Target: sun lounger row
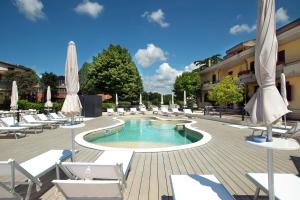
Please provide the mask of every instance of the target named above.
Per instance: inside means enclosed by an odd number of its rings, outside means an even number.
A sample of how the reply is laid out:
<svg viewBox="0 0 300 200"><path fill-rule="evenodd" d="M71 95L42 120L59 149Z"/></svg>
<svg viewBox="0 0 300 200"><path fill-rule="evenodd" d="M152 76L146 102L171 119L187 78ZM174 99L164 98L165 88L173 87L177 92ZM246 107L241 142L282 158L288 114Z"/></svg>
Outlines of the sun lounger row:
<svg viewBox="0 0 300 200"><path fill-rule="evenodd" d="M65 118L59 116L55 113L50 113L49 117L44 114L30 115L26 115L22 114L20 118L22 119L18 123L15 117L4 117L0 118L0 132L5 134L8 135L13 135L17 139L18 137L25 136L28 130L33 130L34 132L35 133L42 132L44 128L48 127L49 128L56 128L60 124L67 122L68 120L65 116Z"/></svg>
<svg viewBox="0 0 300 200"><path fill-rule="evenodd" d="M89 198L94 199L123 199L123 192L126 187L126 178L130 169L130 167L133 155L133 151L104 151L94 163L62 162L71 157L72 153L68 150L50 150L27 161L20 164L10 158L8 161L0 161L0 199L23 199L23 196L16 192L15 188L19 185L22 184L28 185L28 188L25 199L30 199L32 188L35 185L39 191L42 185L40 179L41 177L52 170L56 167L57 177L59 179L59 168L68 176L69 180L55 180L52 181L67 199L85 199Z"/></svg>

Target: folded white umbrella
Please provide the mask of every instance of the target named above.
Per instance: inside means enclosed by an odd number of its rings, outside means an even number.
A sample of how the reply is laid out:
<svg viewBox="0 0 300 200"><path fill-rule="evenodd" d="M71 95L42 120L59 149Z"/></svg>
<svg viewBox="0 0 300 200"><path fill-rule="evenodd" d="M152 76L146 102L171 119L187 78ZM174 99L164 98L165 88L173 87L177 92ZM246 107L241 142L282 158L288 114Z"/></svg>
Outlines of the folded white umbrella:
<svg viewBox="0 0 300 200"><path fill-rule="evenodd" d="M67 93L62 109L63 114L72 118L72 125L74 121L74 116L80 114L81 112L82 106L79 98L77 94L79 90L79 82L78 71L77 56L75 43L71 40L68 45L67 51L67 55L65 69L65 81ZM74 151L75 146L74 139L74 131L72 127L71 131L72 143L72 159L74 159L75 153L75 149Z"/></svg>
<svg viewBox="0 0 300 200"><path fill-rule="evenodd" d="M47 91L46 100L45 107L49 108L53 107L53 105L51 101L51 91L50 86L47 87Z"/></svg>
<svg viewBox="0 0 300 200"><path fill-rule="evenodd" d="M10 106L11 110L16 110L18 107L18 90L16 81L13 81L12 84L11 98L11 102Z"/></svg>
<svg viewBox="0 0 300 200"><path fill-rule="evenodd" d="M73 117L81 113L82 106L79 98L77 94L79 91L79 84L78 71L77 56L75 43L71 40L68 45L66 62L65 69L65 81L67 93L62 109L63 114L67 116Z"/></svg>
<svg viewBox="0 0 300 200"><path fill-rule="evenodd" d="M163 94L161 94L161 105L165 104L164 103L163 98Z"/></svg>
<svg viewBox="0 0 300 200"><path fill-rule="evenodd" d="M276 68L278 45L276 34L275 5L275 0L258 0L258 14L256 38L255 55L255 75L259 87L257 91L250 100L245 107L245 110L250 113L252 122L255 123L261 123L267 125L268 129L268 142L272 141L272 123L279 119L289 111L275 84L276 74ZM273 158L272 149L268 149L268 170L269 178L268 182L269 186L269 200L275 200L274 193Z"/></svg>
<svg viewBox="0 0 300 200"><path fill-rule="evenodd" d="M172 92L172 96L171 103L173 107L174 104L174 92Z"/></svg>
<svg viewBox="0 0 300 200"><path fill-rule="evenodd" d="M115 98L115 102L117 108L118 106L118 94L116 93Z"/></svg>
<svg viewBox="0 0 300 200"><path fill-rule="evenodd" d="M143 104L142 101L142 94L140 92L140 100L139 104L142 105Z"/></svg>

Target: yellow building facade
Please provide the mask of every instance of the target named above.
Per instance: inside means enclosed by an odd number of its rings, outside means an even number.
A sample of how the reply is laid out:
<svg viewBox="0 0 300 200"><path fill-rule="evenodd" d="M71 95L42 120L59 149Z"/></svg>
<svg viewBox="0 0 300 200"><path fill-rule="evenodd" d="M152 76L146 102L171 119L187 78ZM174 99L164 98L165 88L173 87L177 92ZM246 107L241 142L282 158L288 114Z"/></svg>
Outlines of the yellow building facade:
<svg viewBox="0 0 300 200"><path fill-rule="evenodd" d="M215 65L209 67L201 71L200 75L203 82L201 102L205 102L208 101L207 96L208 92L211 88L212 85L224 79L227 75L238 76L240 83L244 84L247 101L253 95L258 87L255 76L254 62L255 40L250 40L239 44L226 51L226 55L223 61ZM283 72L286 76L287 93L289 104L289 109L293 111L289 116L291 118L300 119L300 18L294 21L277 30L278 48L278 60L276 70L277 85L280 89L280 76Z"/></svg>

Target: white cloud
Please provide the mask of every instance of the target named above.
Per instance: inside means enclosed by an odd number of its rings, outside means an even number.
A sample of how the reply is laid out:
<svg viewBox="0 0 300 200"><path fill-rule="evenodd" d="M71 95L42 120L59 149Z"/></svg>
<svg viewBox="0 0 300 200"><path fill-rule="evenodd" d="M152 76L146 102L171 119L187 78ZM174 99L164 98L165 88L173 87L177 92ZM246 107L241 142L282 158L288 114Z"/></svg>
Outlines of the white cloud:
<svg viewBox="0 0 300 200"><path fill-rule="evenodd" d="M167 93L171 93L173 88L173 85L175 81L176 77L182 73L182 71L176 70L177 69L171 67L168 63L162 63L156 71L154 75L150 76L147 76L143 77L143 82L145 91L149 91L162 93L166 94Z"/></svg>
<svg viewBox="0 0 300 200"><path fill-rule="evenodd" d="M185 71L193 71L193 70L198 68L200 66L197 66L193 63L190 64L186 66L185 67Z"/></svg>
<svg viewBox="0 0 300 200"><path fill-rule="evenodd" d="M75 11L80 14L85 14L90 16L94 18L97 18L101 12L102 12L104 8L103 5L100 4L96 2L92 2L88 0L83 0L83 2L82 2L76 6Z"/></svg>
<svg viewBox="0 0 300 200"><path fill-rule="evenodd" d="M150 22L157 23L163 28L165 28L169 26L170 25L169 23L165 21L165 13L160 9L156 10L158 11L152 11L154 12L150 13L147 11L141 16L147 18L148 21Z"/></svg>
<svg viewBox="0 0 300 200"><path fill-rule="evenodd" d="M153 44L148 44L146 49L140 49L136 52L135 57L138 63L144 67L147 67L158 61L165 61L167 60L166 53L161 48L157 47Z"/></svg>
<svg viewBox="0 0 300 200"><path fill-rule="evenodd" d="M254 31L255 29L256 31L256 25L253 25L251 26L247 24L239 24L241 25L236 25L230 28L230 34L235 35L242 33L250 33Z"/></svg>
<svg viewBox="0 0 300 200"><path fill-rule="evenodd" d="M20 13L24 14L26 18L32 21L36 21L36 20L45 18L45 15L43 11L43 7L44 7L42 2L40 1L42 0L15 0L15 4L18 9Z"/></svg>
<svg viewBox="0 0 300 200"><path fill-rule="evenodd" d="M280 8L276 11L276 22L279 23L287 23L289 21L289 17L287 13L287 10L282 7Z"/></svg>

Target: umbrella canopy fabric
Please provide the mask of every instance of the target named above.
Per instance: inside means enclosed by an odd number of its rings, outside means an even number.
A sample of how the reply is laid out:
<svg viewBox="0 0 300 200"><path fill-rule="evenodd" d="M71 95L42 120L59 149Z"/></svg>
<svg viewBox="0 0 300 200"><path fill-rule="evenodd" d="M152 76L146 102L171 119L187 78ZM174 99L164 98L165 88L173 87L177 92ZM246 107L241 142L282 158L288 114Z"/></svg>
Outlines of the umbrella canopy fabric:
<svg viewBox="0 0 300 200"><path fill-rule="evenodd" d="M287 99L286 86L286 82L285 75L283 72L281 75L281 95L287 107L289 104Z"/></svg>
<svg viewBox="0 0 300 200"><path fill-rule="evenodd" d="M10 107L12 110L16 110L18 107L18 90L16 81L13 81L12 86L11 101Z"/></svg>
<svg viewBox="0 0 300 200"><path fill-rule="evenodd" d="M79 98L77 94L79 90L78 66L77 59L76 47L74 42L70 41L68 45L66 62L65 67L65 81L67 93L62 109L62 111L65 115L69 116L73 116L77 115L81 113L82 106Z"/></svg>
<svg viewBox="0 0 300 200"><path fill-rule="evenodd" d="M165 104L164 103L163 98L163 94L161 94L161 105Z"/></svg>
<svg viewBox="0 0 300 200"><path fill-rule="evenodd" d="M140 100L139 104L142 105L143 104L142 101L142 94L140 94Z"/></svg>
<svg viewBox="0 0 300 200"><path fill-rule="evenodd" d="M117 107L118 105L118 94L116 92L115 99L115 103Z"/></svg>
<svg viewBox="0 0 300 200"><path fill-rule="evenodd" d="M47 93L46 97L47 99L46 100L45 107L49 107L47 108L53 107L53 105L51 101L51 90L49 85L47 88Z"/></svg>
<svg viewBox="0 0 300 200"><path fill-rule="evenodd" d="M185 107L186 105L186 91L184 89L184 103L183 103Z"/></svg>
<svg viewBox="0 0 300 200"><path fill-rule="evenodd" d="M257 36L256 40L255 53L255 74L259 87L256 93L252 97L245 107L245 109L251 116L251 121L254 123L261 123L269 125L280 118L284 115L289 112L286 105L283 100L275 85L277 56L278 44L276 36L275 9L275 0L259 0L258 11L257 30L256 34Z"/></svg>

